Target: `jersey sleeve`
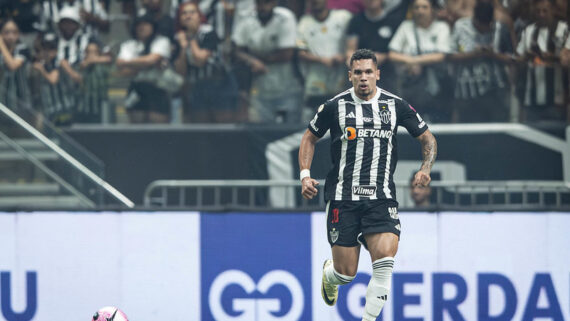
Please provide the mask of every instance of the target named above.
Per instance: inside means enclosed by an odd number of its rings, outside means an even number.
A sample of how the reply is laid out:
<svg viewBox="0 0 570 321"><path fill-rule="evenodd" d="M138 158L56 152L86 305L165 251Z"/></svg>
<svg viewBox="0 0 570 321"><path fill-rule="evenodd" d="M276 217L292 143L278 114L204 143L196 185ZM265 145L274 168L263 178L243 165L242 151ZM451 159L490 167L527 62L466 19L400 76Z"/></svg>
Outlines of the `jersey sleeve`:
<svg viewBox="0 0 570 321"><path fill-rule="evenodd" d="M396 105L397 121L397 125L405 127L409 133L412 137L417 137L426 131L429 128L425 122L413 107L406 101L402 100L397 103Z"/></svg>
<svg viewBox="0 0 570 321"><path fill-rule="evenodd" d="M310 122L308 128L314 135L320 138L324 136L331 127L334 120L334 109L336 104L332 101L328 101L323 104L319 106L317 112L314 117Z"/></svg>

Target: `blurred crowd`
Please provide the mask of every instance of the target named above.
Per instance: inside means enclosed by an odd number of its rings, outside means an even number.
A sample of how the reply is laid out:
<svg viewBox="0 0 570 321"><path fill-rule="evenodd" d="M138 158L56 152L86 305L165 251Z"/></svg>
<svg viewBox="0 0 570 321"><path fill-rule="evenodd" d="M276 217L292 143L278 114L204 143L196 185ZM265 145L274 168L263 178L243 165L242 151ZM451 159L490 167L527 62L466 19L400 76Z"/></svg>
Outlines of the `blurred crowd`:
<svg viewBox="0 0 570 321"><path fill-rule="evenodd" d="M202 0L198 2L179 0L124 0L116 6L109 0L0 0L0 102L13 109L31 109L60 127L80 123L102 123L103 110L125 109L130 123L208 122L301 123L311 119L320 104L349 87L347 60L356 49L367 48L375 51L381 72L380 87L404 98L433 123L482 122L570 122L569 91L570 44L567 0ZM125 79L123 99L118 103L109 101L114 79ZM120 22L128 29L129 39L120 39L112 34L114 17L127 17ZM110 7L120 7L120 12L110 13Z"/></svg>

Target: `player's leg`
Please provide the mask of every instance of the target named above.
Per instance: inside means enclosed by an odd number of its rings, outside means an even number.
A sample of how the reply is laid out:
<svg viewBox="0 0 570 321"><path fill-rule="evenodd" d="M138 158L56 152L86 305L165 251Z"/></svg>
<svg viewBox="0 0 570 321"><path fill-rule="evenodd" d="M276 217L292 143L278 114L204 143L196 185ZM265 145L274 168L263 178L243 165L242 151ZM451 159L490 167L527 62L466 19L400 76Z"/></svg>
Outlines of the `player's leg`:
<svg viewBox="0 0 570 321"><path fill-rule="evenodd" d="M357 269L360 250L360 246L357 240L357 236L359 232L359 226L358 217L354 212L353 202L336 202L335 201L327 203L327 234L332 253L333 259L326 260L323 267L323 274L321 290L325 303L331 306L335 304L338 296L338 286L349 283L354 279Z"/></svg>
<svg viewBox="0 0 570 321"><path fill-rule="evenodd" d="M398 236L391 233L383 233L379 234L370 234L365 236L366 242L371 256L373 267L372 276L367 289L364 315L362 320L376 320L388 298L391 287L391 282L394 260L398 247Z"/></svg>
<svg viewBox="0 0 570 321"><path fill-rule="evenodd" d="M355 277L357 269L360 250L360 246L349 247L337 246L333 246L332 251L333 260L326 260L323 266L323 274L321 290L323 299L327 305L333 306L336 302L338 297L338 286L350 283Z"/></svg>
<svg viewBox="0 0 570 321"><path fill-rule="evenodd" d="M397 203L392 201L385 202L380 201L371 203L369 210L364 217L362 222L365 245L370 253L372 262L372 275L367 289L365 309L362 321L369 321L376 320L388 298L391 287L391 281L394 262L394 258L397 252L400 232L400 223L397 211Z"/></svg>

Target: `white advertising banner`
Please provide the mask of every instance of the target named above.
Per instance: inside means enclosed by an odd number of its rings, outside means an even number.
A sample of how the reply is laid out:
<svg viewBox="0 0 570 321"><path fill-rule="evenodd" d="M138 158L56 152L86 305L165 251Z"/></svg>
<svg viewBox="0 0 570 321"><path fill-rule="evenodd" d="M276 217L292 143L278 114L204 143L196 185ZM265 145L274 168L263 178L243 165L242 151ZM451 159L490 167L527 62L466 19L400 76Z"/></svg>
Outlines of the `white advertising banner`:
<svg viewBox="0 0 570 321"><path fill-rule="evenodd" d="M323 260L330 257L325 213L220 213L202 214L189 212L119 213L57 213L0 213L0 321L88 320L97 309L108 305L120 307L132 321L192 321L196 320L235 321L361 321L365 292L371 273L371 263L367 250L361 249L359 272L352 283L341 287L337 304L332 308L323 303L320 292ZM380 321L570 321L570 213L447 213L400 213L402 233L395 265L391 292Z"/></svg>
<svg viewBox="0 0 570 321"><path fill-rule="evenodd" d="M570 214L564 213L402 213L400 217L402 228L401 240L395 262L391 296L385 306L381 321L465 321L478 320L497 321L570 320ZM371 274L370 256L366 250L361 250L359 269L355 282L341 287L337 304L334 308L327 307L321 300L320 287L323 260L332 257L326 235L326 218L324 213L313 213L312 218L312 279L313 321L360 320L362 314L366 287Z"/></svg>
<svg viewBox="0 0 570 321"><path fill-rule="evenodd" d="M0 285L1 309L0 320L15 321L37 320L42 321L67 320L88 320L98 308L106 306L119 306L131 320L183 320L180 316L184 313L184 320L200 320L200 232L199 213L48 213L37 213L1 213L0 218Z"/></svg>

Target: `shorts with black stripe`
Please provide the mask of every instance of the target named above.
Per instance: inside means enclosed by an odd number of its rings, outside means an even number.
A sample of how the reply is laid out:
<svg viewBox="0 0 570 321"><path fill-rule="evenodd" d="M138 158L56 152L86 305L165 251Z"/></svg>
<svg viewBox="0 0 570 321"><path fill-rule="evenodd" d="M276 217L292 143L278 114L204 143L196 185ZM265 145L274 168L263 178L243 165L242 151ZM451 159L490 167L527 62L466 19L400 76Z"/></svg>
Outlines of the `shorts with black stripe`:
<svg viewBox="0 0 570 321"><path fill-rule="evenodd" d="M353 247L362 244L367 247L363 236L368 234L385 233L392 233L400 237L400 231L401 227L399 218L398 207L398 202L391 199L384 199L380 200L346 201L330 201L327 205L327 235L328 241L331 247L335 245L347 247Z"/></svg>

